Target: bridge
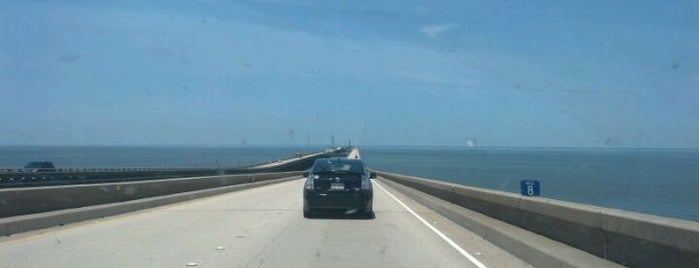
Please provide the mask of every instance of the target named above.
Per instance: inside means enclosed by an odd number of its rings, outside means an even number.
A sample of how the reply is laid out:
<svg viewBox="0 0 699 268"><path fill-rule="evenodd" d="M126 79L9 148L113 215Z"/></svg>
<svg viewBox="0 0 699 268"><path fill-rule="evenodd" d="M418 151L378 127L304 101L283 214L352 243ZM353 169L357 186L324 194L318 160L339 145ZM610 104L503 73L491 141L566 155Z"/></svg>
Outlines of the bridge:
<svg viewBox="0 0 699 268"><path fill-rule="evenodd" d="M378 171L374 184L374 219L368 219L345 213L325 213L309 220L302 217L302 197L303 179L300 171L278 172L270 168L301 164L303 160L290 158L254 166L269 172L69 185L0 189L0 267L328 267L623 267L699 267L699 223L548 199L530 197ZM361 158L359 150L355 147L346 157Z"/></svg>

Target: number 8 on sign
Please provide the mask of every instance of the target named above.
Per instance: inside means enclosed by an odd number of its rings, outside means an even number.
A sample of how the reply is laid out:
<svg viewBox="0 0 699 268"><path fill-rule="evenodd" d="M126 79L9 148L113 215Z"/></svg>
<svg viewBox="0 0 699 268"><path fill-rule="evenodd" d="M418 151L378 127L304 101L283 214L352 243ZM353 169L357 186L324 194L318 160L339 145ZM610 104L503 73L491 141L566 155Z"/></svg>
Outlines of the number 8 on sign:
<svg viewBox="0 0 699 268"><path fill-rule="evenodd" d="M536 180L522 180L521 183L521 194L524 196L539 196L540 194L540 182Z"/></svg>

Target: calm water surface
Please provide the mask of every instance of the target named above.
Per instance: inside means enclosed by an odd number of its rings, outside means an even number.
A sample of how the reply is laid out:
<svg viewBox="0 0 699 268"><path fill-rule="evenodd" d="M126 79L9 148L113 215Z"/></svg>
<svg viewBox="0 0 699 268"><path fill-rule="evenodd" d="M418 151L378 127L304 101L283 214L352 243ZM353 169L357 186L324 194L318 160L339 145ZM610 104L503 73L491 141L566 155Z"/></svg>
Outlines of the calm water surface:
<svg viewBox="0 0 699 268"><path fill-rule="evenodd" d="M471 149L463 148L397 147L367 147L362 150L364 158L373 169L447 181L472 186L519 193L520 180L535 179L541 182L542 196L550 198L596 205L664 216L675 217L699 222L699 194L695 193L699 186L699 150L648 150L618 149L544 149L498 148Z"/></svg>

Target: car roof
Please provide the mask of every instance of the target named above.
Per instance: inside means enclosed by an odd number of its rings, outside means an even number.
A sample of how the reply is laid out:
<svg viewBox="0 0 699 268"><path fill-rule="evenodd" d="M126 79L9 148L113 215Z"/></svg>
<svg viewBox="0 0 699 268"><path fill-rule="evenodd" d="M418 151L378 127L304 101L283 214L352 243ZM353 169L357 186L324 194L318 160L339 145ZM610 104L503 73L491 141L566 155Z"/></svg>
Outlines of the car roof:
<svg viewBox="0 0 699 268"><path fill-rule="evenodd" d="M53 168L53 163L49 161L32 161L34 162L30 162L25 165L25 168Z"/></svg>

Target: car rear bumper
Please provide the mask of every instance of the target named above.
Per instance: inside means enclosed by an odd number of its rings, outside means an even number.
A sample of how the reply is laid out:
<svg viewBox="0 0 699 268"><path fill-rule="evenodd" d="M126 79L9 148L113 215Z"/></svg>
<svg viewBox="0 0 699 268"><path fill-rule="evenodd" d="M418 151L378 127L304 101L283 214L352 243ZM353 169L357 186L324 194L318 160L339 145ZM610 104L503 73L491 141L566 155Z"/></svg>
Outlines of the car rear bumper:
<svg viewBox="0 0 699 268"><path fill-rule="evenodd" d="M364 210L371 209L371 197L360 194L344 194L340 195L336 194L306 193L304 196L304 209L359 209Z"/></svg>

